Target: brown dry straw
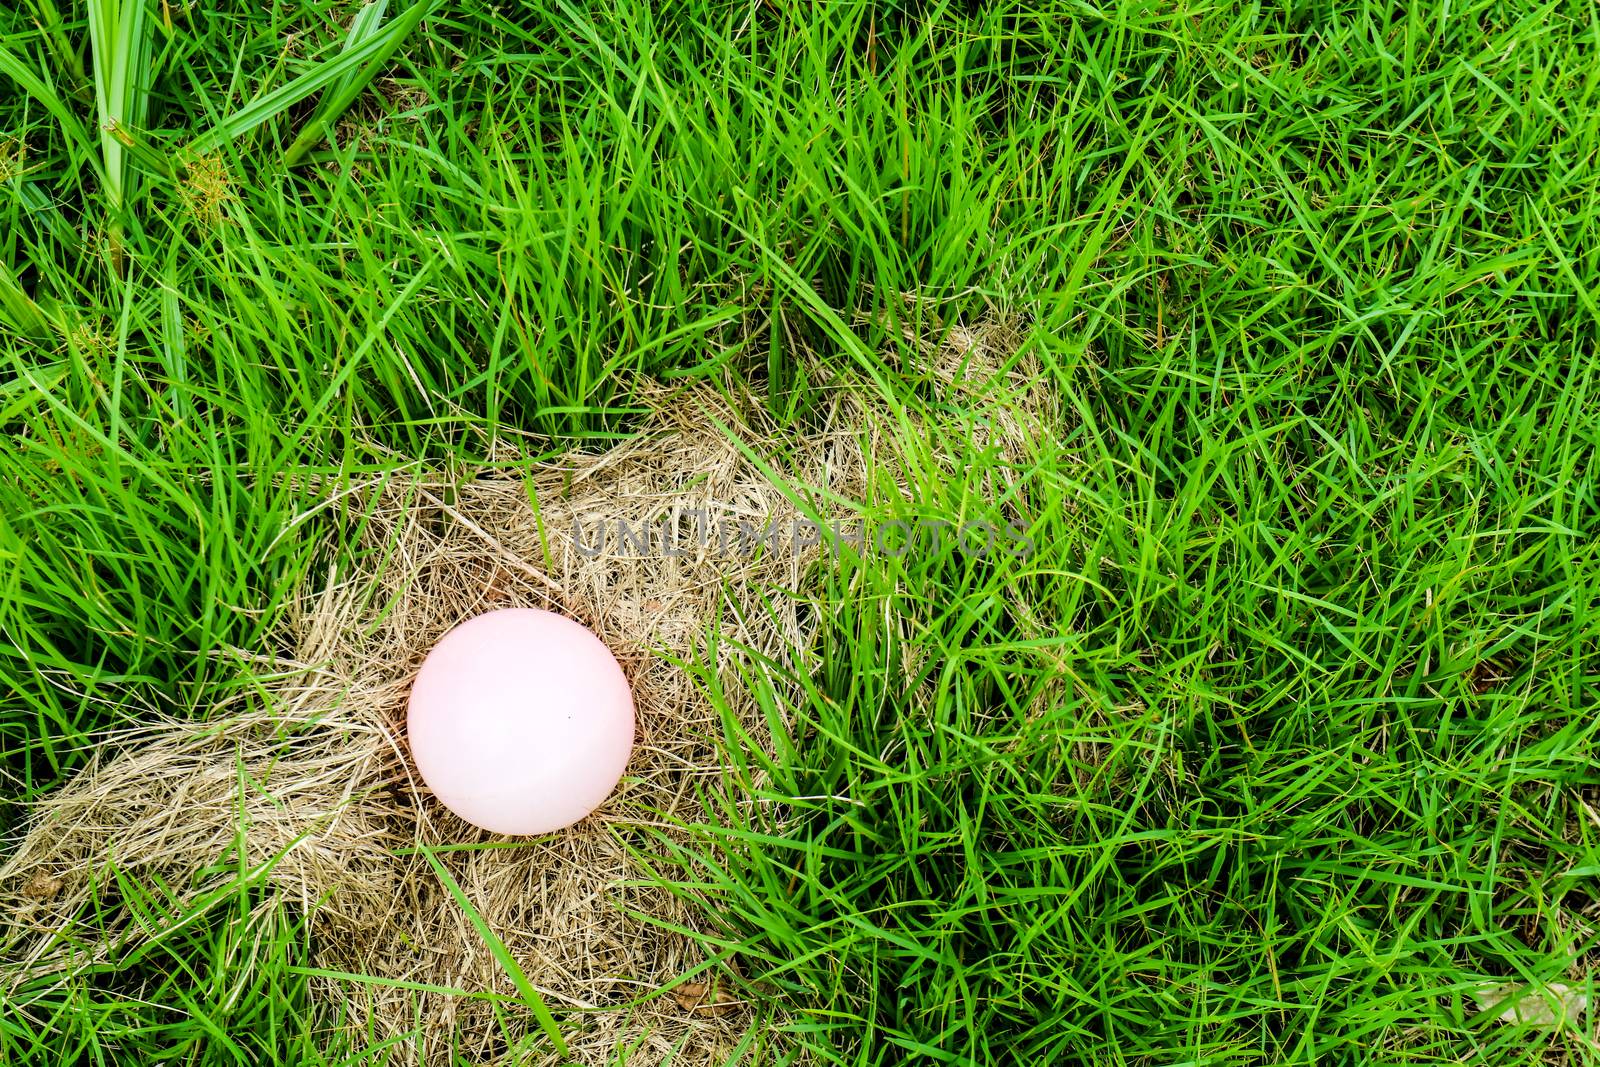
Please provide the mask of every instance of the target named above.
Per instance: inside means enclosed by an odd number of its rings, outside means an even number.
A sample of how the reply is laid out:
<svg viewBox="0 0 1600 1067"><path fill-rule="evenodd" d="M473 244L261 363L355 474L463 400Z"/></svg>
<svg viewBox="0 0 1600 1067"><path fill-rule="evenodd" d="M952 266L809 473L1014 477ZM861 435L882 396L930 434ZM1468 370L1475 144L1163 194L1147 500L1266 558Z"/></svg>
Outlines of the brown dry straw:
<svg viewBox="0 0 1600 1067"><path fill-rule="evenodd" d="M750 398L736 405L709 388L675 392L644 385L639 391L653 412L647 432L601 453L581 452L473 478L412 471L341 492L343 505L368 517L351 558L370 561L360 573L326 573L285 614L278 655L250 656L260 687L196 721L160 721L104 739L91 765L33 811L25 835L0 867L0 984L71 974L158 935L112 898L92 939L81 917L110 864L137 880L157 875L189 905L238 874L197 874L231 854L262 878L261 922L280 921L286 905L307 915L316 969L383 980L316 977L315 991L351 1028L399 1038L399 1060L444 1063L449 1046L473 1062L554 1056L522 1010L500 1012L484 997L418 990L418 986L517 996L514 986L417 848L505 842L459 821L430 800L411 775L401 730L408 684L427 648L460 620L499 606L540 606L563 612L593 628L618 654L636 692L636 753L615 796L574 829L512 847L446 849L436 853L554 1010L583 1008L583 1026L566 1028L576 1060L611 1063L624 1046L629 1064L721 1062L753 1025L771 1028L773 1013L751 1010L736 991L707 996L705 981L652 997L706 961L694 942L665 928L700 928L688 903L643 881L625 846L648 826L664 831L703 819L696 789L718 789L722 725L709 700L673 661L715 652L727 699L757 745L766 743L764 717L738 683L746 648L781 664L799 665L814 642L815 545L758 553L712 540L683 555L593 548L597 519L645 520L703 510L718 525L773 522L783 532L801 515L789 486L826 488L835 500L859 500L900 459L894 421L861 390L836 390L813 430L782 436ZM928 354L935 385L991 405L985 431L1022 454L1054 418L1035 367L998 375L1005 353L966 334ZM782 476L751 458L781 436Z"/></svg>

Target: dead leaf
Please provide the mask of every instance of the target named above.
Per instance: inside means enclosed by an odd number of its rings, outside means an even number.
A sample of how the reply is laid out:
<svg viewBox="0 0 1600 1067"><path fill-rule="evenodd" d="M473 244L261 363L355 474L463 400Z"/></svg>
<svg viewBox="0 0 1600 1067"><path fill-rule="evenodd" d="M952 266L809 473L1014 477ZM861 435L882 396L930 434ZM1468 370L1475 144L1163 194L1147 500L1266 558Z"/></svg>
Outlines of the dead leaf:
<svg viewBox="0 0 1600 1067"><path fill-rule="evenodd" d="M64 886L61 879L50 875L42 871L38 871L33 874L22 887L22 894L38 902L47 902L55 898Z"/></svg>
<svg viewBox="0 0 1600 1067"><path fill-rule="evenodd" d="M1476 994L1480 1013L1496 1012L1496 1021L1550 1029L1577 1024L1587 1009L1590 999L1586 992L1561 983L1552 983L1540 989L1506 983L1480 988Z"/></svg>
<svg viewBox="0 0 1600 1067"><path fill-rule="evenodd" d="M716 975L710 981L694 980L681 983L673 989L673 994L681 1009L692 1014L716 1016L725 1015L743 1006L746 1002L737 998L723 977ZM730 960L728 964L736 976L740 973L737 962Z"/></svg>

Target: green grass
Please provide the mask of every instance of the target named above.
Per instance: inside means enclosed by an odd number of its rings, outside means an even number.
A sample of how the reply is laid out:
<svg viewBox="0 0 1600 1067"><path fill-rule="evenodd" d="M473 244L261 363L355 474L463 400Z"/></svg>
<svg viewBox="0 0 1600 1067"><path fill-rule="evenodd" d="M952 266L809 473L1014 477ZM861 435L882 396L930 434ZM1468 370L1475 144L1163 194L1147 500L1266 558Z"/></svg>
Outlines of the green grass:
<svg viewBox="0 0 1600 1067"><path fill-rule="evenodd" d="M819 662L789 736L767 757L728 737L727 783L741 796L766 760L765 804L708 807L688 845L646 844L653 872L701 905L715 941L784 1007L791 1042L832 1063L1596 1062L1593 1032L1552 1034L1476 1018L1472 992L1487 980L1586 984L1595 946L1600 626L1597 328L1600 324L1600 15L1590 3L1321 4L851 3L485 5L309 2L201 5L28 1L0 12L0 817L13 830L29 804L85 764L91 735L147 708L193 716L250 681L227 650L258 645L300 577L338 557L342 516L310 509L309 474L349 481L415 459L475 461L498 433L535 432L560 445L629 433L634 375L759 383L779 417L802 424L834 373L868 371L904 402L951 406L890 355L991 310L1018 320L1067 412L1065 432L1008 472L1026 488L1036 554L981 564L951 552L846 565L829 575ZM156 887L120 887L171 934L63 984L0 988L0 1062L369 1063L307 999L308 934L243 872L228 891L175 916ZM960 476L913 466L927 514L969 514L1000 459L957 440Z"/></svg>

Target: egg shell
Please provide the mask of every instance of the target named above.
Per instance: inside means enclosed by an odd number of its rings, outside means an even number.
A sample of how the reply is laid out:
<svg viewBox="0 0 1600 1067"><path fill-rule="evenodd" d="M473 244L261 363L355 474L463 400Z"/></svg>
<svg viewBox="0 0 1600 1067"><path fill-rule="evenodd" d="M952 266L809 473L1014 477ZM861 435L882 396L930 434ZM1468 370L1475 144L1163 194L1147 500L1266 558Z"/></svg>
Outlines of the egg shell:
<svg viewBox="0 0 1600 1067"><path fill-rule="evenodd" d="M441 803L465 820L484 829L507 835L545 834L567 827L587 816L612 793L632 755L636 711L627 678L613 654L592 631L565 616L541 609L494 610L467 620L448 632L427 655L412 686L407 715L408 740L419 775Z"/></svg>

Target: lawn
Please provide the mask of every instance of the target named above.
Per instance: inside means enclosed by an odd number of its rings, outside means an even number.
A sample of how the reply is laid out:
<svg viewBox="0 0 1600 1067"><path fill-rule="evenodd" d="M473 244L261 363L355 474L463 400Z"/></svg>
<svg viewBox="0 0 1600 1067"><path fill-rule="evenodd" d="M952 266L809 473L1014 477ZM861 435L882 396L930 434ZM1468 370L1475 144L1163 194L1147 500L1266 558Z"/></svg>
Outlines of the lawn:
<svg viewBox="0 0 1600 1067"><path fill-rule="evenodd" d="M107 853L57 876L92 891L51 937L64 966L40 966L16 931L57 880L0 883L0 1063L403 1064L442 1046L471 1061L620 1063L1596 1063L1600 1045L1587 1005L1600 930L1600 380L1600 8L1576 0L1302 4L1017 2L456 2L16 0L0 19L0 867L50 800L159 721L201 731L243 705L274 715L304 598L346 574L386 583L406 561L400 522L366 495L428 471L445 507L479 478L538 481L531 466L633 449L663 420L725 405L726 462L786 476L798 507L825 476L819 434L861 441L859 479L833 503L872 523L995 520L1027 550L979 552L958 538L827 555L793 571L721 576L808 636L777 658L727 644L749 620L714 619L654 665L706 719L686 738L698 760L668 809L602 826L630 871L604 884L621 910L641 883L671 914L632 916L682 953L682 984L640 980L604 1003L572 1006L431 850L414 877L446 887L463 954L495 946L503 992L410 988L378 973L330 976L318 912L229 845L177 877ZM672 1018L684 1036L595 1050L602 1017ZM384 1025L341 1008L334 986L394 993ZM467 1034L429 1005L476 1004L497 1039ZM748 664L741 698L707 662ZM1483 1006L1520 993L1555 1012ZM841 396L879 421L840 424Z"/></svg>

